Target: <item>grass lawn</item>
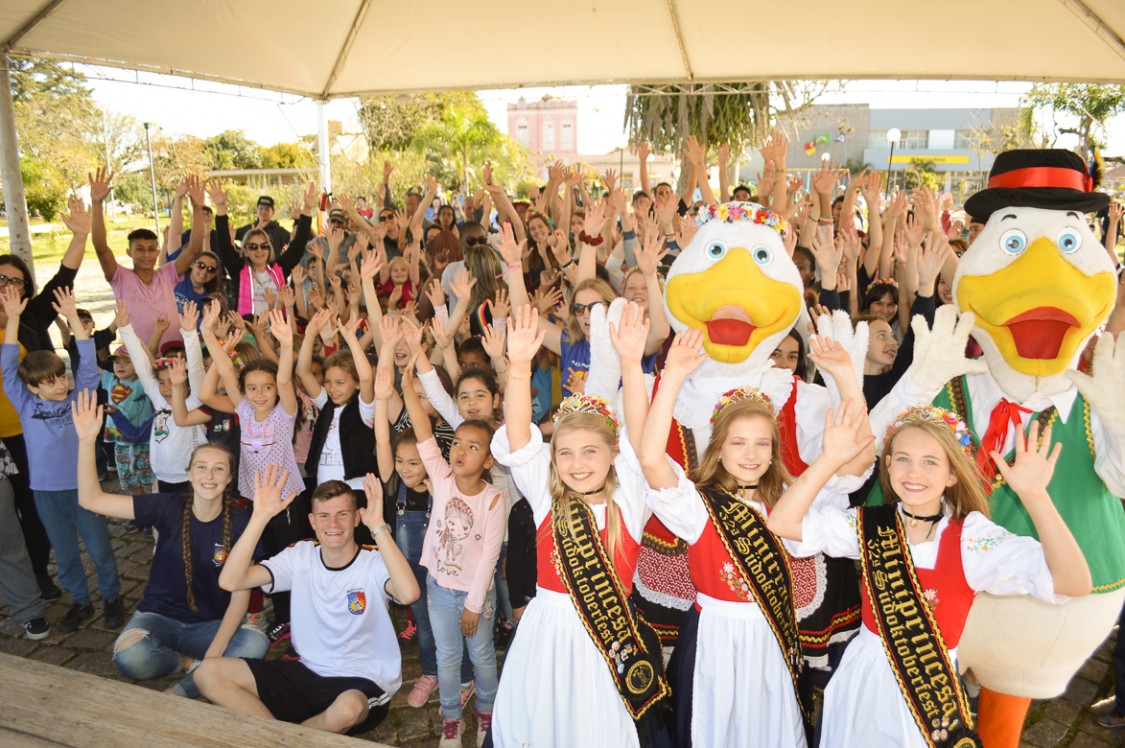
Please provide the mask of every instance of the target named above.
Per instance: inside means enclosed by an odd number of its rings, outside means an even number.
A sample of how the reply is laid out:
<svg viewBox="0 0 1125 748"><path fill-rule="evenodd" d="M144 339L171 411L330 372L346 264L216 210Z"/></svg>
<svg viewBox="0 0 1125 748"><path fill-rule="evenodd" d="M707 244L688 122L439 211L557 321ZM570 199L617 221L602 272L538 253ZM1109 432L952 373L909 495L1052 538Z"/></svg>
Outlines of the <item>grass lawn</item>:
<svg viewBox="0 0 1125 748"><path fill-rule="evenodd" d="M33 257L37 263L56 263L60 261L70 242L72 236L60 219L50 224L39 221L32 221L32 237ZM119 255L123 255L127 246L126 237L128 233L137 228L154 228L154 223L151 218L136 215L108 221L107 226L109 246ZM0 254L10 253L10 239L4 235L0 240ZM36 234L36 227L48 225L53 229ZM88 242L87 251L92 259L93 255L92 244ZM161 223L162 227L167 225L167 217L162 217ZM1 221L0 226L7 227L7 221Z"/></svg>

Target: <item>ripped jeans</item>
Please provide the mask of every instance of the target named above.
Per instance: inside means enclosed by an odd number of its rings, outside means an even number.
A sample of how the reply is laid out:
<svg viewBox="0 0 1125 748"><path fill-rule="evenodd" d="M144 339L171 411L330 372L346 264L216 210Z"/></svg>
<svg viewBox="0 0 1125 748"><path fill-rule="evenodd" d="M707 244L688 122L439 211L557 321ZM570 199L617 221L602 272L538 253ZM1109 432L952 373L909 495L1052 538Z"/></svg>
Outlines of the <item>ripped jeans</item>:
<svg viewBox="0 0 1125 748"><path fill-rule="evenodd" d="M477 711L491 714L498 687L498 668L493 636L496 616L496 588L491 587L486 596L475 635L471 637L462 636L461 617L468 593L443 587L430 574L427 578L427 605L436 647L440 702L443 719L460 719L462 715L460 699L460 677L462 662L462 652L466 645L473 667L477 691L476 699Z"/></svg>
<svg viewBox="0 0 1125 748"><path fill-rule="evenodd" d="M114 645L114 661L121 675L136 680L150 680L178 672L183 667L182 654L201 661L220 627L221 620L185 623L157 613L136 611L122 630ZM223 656L255 659L263 657L269 649L269 638L256 628L240 625L223 652ZM193 681L193 673L188 673L171 689L179 695L194 698L200 694Z"/></svg>

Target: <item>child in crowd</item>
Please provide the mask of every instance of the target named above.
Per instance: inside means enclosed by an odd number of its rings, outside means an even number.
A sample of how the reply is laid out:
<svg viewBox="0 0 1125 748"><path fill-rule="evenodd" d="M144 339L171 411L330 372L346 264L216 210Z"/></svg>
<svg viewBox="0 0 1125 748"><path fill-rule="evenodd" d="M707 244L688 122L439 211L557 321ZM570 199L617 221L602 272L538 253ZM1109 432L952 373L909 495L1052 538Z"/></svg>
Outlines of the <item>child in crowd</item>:
<svg viewBox="0 0 1125 748"><path fill-rule="evenodd" d="M80 535L95 568L99 590L103 603L103 626L116 630L124 623L124 607L120 595L121 585L105 519L79 507L77 481L77 439L72 424L71 404L81 392L96 388L98 375L93 345L81 323L70 289L57 289L55 311L66 316L83 353L81 368L75 372L76 391L70 392L65 362L52 351L33 351L19 361L19 344L7 341L0 348L4 392L19 414L23 427L31 471L30 482L37 509L55 552L60 582L71 597L71 606L57 627L62 634L72 632L95 614L77 541ZM16 287L8 286L0 290L0 299L7 321L4 340L17 341L20 316L27 304Z"/></svg>
<svg viewBox="0 0 1125 748"><path fill-rule="evenodd" d="M130 496L105 493L97 479L93 455L101 426L102 410L88 391L74 402L74 421L79 443L78 465L79 501L84 510L154 526L158 537L144 594L114 646L114 661L122 675L142 681L180 673L184 676L167 691L191 698L199 695L192 675L204 658L220 656L262 658L268 649L268 638L257 629L242 624L250 596L246 590L231 594L219 588L219 575L230 549L245 529L249 515L234 508L232 461L230 453L221 447L202 442L188 454L188 488L182 492Z"/></svg>
<svg viewBox="0 0 1125 748"><path fill-rule="evenodd" d="M903 412L889 430L880 458L885 506L860 508L812 507L812 492L787 491L767 519L770 530L800 543L799 553L820 552L860 560L863 570L863 629L846 651L838 670L826 689L821 730L821 745L873 748L915 748L973 738L974 720L957 670L956 649L975 593L1030 594L1052 603L1089 593L1092 579L1083 554L1046 492L1062 445L1051 446L1051 428L1039 439L1039 423L1033 422L1026 437L1018 431L1015 464L1009 465L997 451L990 454L1003 478L1019 496L1041 540L1013 535L988 520L988 503L968 452L971 437L959 415L930 405ZM922 678L906 676L908 665L902 651L927 663ZM911 618L909 632L901 625L911 611L921 612L921 618ZM939 704L928 699L938 693Z"/></svg>
<svg viewBox="0 0 1125 748"><path fill-rule="evenodd" d="M538 531L538 590L523 614L519 630L506 655L504 674L497 697L491 737L494 745L637 746L650 743L658 732L655 715L670 691L663 674L662 652L656 634L636 613L628 599L640 550L639 541L647 518L642 478L633 461L618 451L617 420L602 399L581 395L569 398L560 406L550 446L531 422L531 364L546 335L532 306L516 309L508 335L509 372L504 425L492 442L498 460L510 468L513 480L530 503ZM591 599L577 589L596 586L602 591ZM644 674L628 687L625 673Z"/></svg>
<svg viewBox="0 0 1125 748"><path fill-rule="evenodd" d="M188 489L188 469L189 459L196 446L207 441L201 425L182 427L175 422L172 410L172 378L171 369L173 362L183 360L175 357L161 357L152 362L149 352L137 337L131 324L126 302L119 300L117 319L120 333L131 360L142 363L135 371L155 411L151 429L150 454L152 469L156 476L159 493L179 493ZM195 337L196 321L198 314L194 301L187 301L181 316L181 332L187 337ZM188 409L198 407L202 403L195 394L189 394L185 404ZM202 361L194 361L197 367L192 378L198 383L203 378Z"/></svg>
<svg viewBox="0 0 1125 748"><path fill-rule="evenodd" d="M489 447L494 431L484 419L461 422L454 435L448 463L442 456L413 385L415 361L408 364L403 377L403 397L416 435L418 451L433 488L432 514L422 550L422 564L428 569L427 586L428 610L436 644L439 687L443 724L440 748L460 747L463 726L459 678L464 640L473 663L477 692L477 746L481 745L490 724L499 679L493 637L497 599L492 579L503 540L508 506L498 490L488 483L483 474L494 464Z"/></svg>
<svg viewBox="0 0 1125 748"><path fill-rule="evenodd" d="M112 371L101 373L101 386L107 393L108 401L106 408L106 433L114 444L114 454L118 480L122 488L134 494L149 492L155 479L150 460L150 441L153 412L152 406L137 375L135 366L125 345L116 347L111 357ZM125 324L118 319L118 326Z"/></svg>
<svg viewBox="0 0 1125 748"><path fill-rule="evenodd" d="M804 490L816 495L835 472L856 457L873 440L856 437L863 415L827 427L824 450L796 481L784 467L777 421L769 398L750 386L734 389L722 397L714 412L710 442L690 480L666 452L676 398L684 381L708 358L701 348L704 331L690 329L678 334L669 350L658 389L645 419L648 395L640 363L647 329L639 328L627 307L613 340L621 356L627 419L631 437L641 443L639 456L649 488L648 500L656 516L688 545L692 582L697 591L695 605L681 628L669 669L675 701L677 744L687 746L805 746L811 730L811 688L801 652L789 553L765 527L765 519L784 491ZM845 354L845 366L833 371L834 376L851 377L853 389L859 389ZM756 574L755 569L770 569L768 574Z"/></svg>

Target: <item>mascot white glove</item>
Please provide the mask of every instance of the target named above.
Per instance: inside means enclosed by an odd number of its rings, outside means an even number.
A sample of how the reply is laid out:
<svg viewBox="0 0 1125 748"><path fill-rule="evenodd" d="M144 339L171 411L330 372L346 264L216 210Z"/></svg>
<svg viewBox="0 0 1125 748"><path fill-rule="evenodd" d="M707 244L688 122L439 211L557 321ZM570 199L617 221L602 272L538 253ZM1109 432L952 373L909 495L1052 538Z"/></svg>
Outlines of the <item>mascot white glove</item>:
<svg viewBox="0 0 1125 748"><path fill-rule="evenodd" d="M1093 359L1093 376L1069 369L1064 373L1085 399L1111 435L1119 439L1125 439L1125 398L1122 393L1125 382L1125 345L1115 340L1113 334L1103 333L1097 343Z"/></svg>
<svg viewBox="0 0 1125 748"><path fill-rule="evenodd" d="M970 312L965 312L958 320L956 308L949 303L937 309L933 329L929 329L924 318L920 315L915 316L911 323L915 336L914 357L909 372L911 380L918 389L936 395L947 382L964 374L988 372L988 366L984 360L974 360L966 357L965 352L970 333L975 323L975 316Z"/></svg>
<svg viewBox="0 0 1125 748"><path fill-rule="evenodd" d="M616 404L621 378L620 360L610 338L608 322L612 321L615 326L620 323L621 314L627 302L624 298L619 297L612 302L608 315L602 304L591 307L590 332L591 357L585 392L605 399L612 405Z"/></svg>

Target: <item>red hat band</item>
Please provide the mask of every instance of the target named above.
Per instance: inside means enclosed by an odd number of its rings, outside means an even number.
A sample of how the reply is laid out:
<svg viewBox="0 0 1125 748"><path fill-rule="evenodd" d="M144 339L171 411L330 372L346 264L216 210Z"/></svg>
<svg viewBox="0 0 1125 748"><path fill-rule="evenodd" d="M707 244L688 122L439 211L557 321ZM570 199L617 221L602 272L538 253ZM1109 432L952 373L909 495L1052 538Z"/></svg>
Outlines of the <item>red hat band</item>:
<svg viewBox="0 0 1125 748"><path fill-rule="evenodd" d="M1071 168L1039 166L1017 169L989 177L988 188L1016 189L1023 188L1067 188L1089 193L1093 191L1094 181L1091 176Z"/></svg>

